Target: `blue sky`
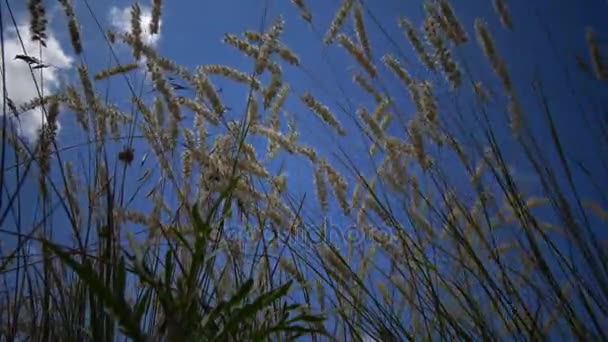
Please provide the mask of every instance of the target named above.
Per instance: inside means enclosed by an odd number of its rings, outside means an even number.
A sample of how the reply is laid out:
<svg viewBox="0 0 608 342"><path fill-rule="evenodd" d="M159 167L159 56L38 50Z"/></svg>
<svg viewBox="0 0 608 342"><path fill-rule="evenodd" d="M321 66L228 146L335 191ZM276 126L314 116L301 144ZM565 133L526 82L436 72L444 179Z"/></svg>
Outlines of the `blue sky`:
<svg viewBox="0 0 608 342"><path fill-rule="evenodd" d="M301 20L297 10L288 0L223 0L219 1L164 1L161 34L152 40L163 55L191 69L202 64L225 64L246 72L252 69L252 62L221 40L225 33L239 34L247 29L258 30L265 14L265 29L281 14L287 23L281 40L301 58L303 68L283 65L284 79L290 83L293 91L285 107L296 116L302 143L310 145L326 156L345 148L359 167L370 172L371 168L366 152L368 142L361 136L349 116L354 116L358 105L365 104L371 111L374 101L352 82L351 70L358 67L353 59L339 47L323 47L321 40L339 4L338 0L312 0L306 1L313 14L313 27ZM606 111L607 87L577 70L574 55L588 56L584 38L585 27L591 26L608 38L608 3L603 0L576 1L570 0L547 1L508 0L514 23L513 33L502 27L490 1L452 1L472 43L455 50L457 61L465 61L475 80L480 80L499 94L502 90L487 61L481 53L472 30L475 17L481 17L486 20L519 90L526 114L533 127L543 122L537 99L531 95L530 83L538 67L550 99L560 134L568 143L567 154L584 163L605 190L608 183L607 171L596 156L607 153L607 146L596 146L597 138L589 132L597 127L592 123L589 128L582 119L570 87L587 99L582 105L589 111L596 104ZM423 70L407 40L397 25L398 15L404 15L418 25L422 18L422 7L418 1L388 0L368 0L366 18L375 61L386 88L402 87L380 62L380 57L388 51L397 56L415 77L439 78ZM51 39L57 44L49 44L48 60L62 67L48 72L48 91L60 88L64 81L75 81L78 58L73 55L59 5L50 5ZM112 60L103 38L83 1L75 1L84 40L84 59L92 73L106 68ZM309 111L302 106L298 98L305 91L310 91L333 110L350 135L346 138L337 138ZM306 194L311 211L317 210L309 164L301 159L287 158L285 164L292 191L297 198ZM91 7L104 29L128 27L128 12L131 1L90 1ZM218 80L224 102L233 108L231 115L237 116L244 111L248 89ZM535 183L529 168L518 156L520 152L515 146L511 150L511 165L529 193L538 194L540 189ZM29 220L38 220L37 183L26 183L23 199L23 216ZM471 97L471 91L450 92L445 84L435 89L440 102L447 107L453 101L461 103L465 112ZM60 144L66 146L83 141L72 119L61 117ZM15 64L13 86L21 101L35 95L28 86L32 80ZM122 108L128 111L129 96L122 78L113 78L110 96ZM396 104L405 115L412 115L414 111L404 88L401 97L395 95ZM27 25L24 4L20 1L11 1L19 25ZM578 170L576 174L585 195L596 199L600 198ZM121 62L133 61L125 46L116 49ZM514 143L509 131L504 130L499 138L504 147ZM555 46L548 44L546 32L539 24L539 18L553 33ZM146 149L142 143L135 141L136 166ZM496 119L495 125L504 124L504 115L496 105L492 114ZM66 158L79 159L79 153L86 156L86 150L78 149L65 153ZM134 168L128 174L129 181L138 179L142 171ZM335 222L342 223L338 210L332 210L329 217ZM138 85L144 73L133 73L128 76ZM573 83L569 82L561 71L565 66L571 72ZM549 138L545 130L536 136L542 144ZM10 18L4 10L4 23L10 27ZM145 14L151 4L141 1ZM400 134L398 127L391 127L391 133ZM448 109L439 115L454 115ZM8 44L15 41L9 32ZM98 89L104 89L105 83L101 82ZM272 166L277 168L281 165L279 161ZM550 156L551 163L558 162ZM453 177L463 177L456 172Z"/></svg>

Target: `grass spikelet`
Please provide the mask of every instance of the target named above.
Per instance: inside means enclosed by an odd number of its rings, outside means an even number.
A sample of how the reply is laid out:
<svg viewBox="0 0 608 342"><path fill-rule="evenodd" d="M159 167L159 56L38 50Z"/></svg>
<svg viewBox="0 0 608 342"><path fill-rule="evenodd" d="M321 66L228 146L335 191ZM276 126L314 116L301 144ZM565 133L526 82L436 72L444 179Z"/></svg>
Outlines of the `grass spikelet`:
<svg viewBox="0 0 608 342"><path fill-rule="evenodd" d="M104 79L120 74L127 73L131 71L135 70L139 67L138 63L132 62L134 63L124 64L118 65L108 69L98 72L94 77L95 80L100 80Z"/></svg>
<svg viewBox="0 0 608 342"><path fill-rule="evenodd" d="M590 52L592 65L595 72L596 76L599 80L608 80L608 63L604 62L603 57L601 54L598 44L595 31L591 28L587 28L585 35L589 51Z"/></svg>
<svg viewBox="0 0 608 342"><path fill-rule="evenodd" d="M347 265L343 262L342 258L338 255L339 251L334 250L334 249L324 245L320 247L320 253L324 261L328 263L337 273L340 276L345 280L351 279L352 273Z"/></svg>
<svg viewBox="0 0 608 342"><path fill-rule="evenodd" d="M438 109L437 102L432 90L432 84L428 81L419 82L420 106L423 114L426 120L434 124L437 122L438 113Z"/></svg>
<svg viewBox="0 0 608 342"><path fill-rule="evenodd" d="M510 116L510 124L513 131L515 135L518 135L521 129L523 124L523 120L524 116L523 111L519 102L513 95L508 104L508 109Z"/></svg>
<svg viewBox="0 0 608 342"><path fill-rule="evenodd" d="M317 297L321 311L325 311L325 288L322 282L318 279L315 282L315 288L317 296Z"/></svg>
<svg viewBox="0 0 608 342"><path fill-rule="evenodd" d="M151 76L152 81L156 90L162 94L165 101L167 105L169 111L175 119L175 120L180 121L182 118L181 111L176 100L175 91L170 85L168 81L164 78L160 69L156 63L148 63L148 65Z"/></svg>
<svg viewBox="0 0 608 342"><path fill-rule="evenodd" d="M260 116L258 105L258 103L255 97L256 96L251 96L248 101L247 120L248 124L256 124L259 122Z"/></svg>
<svg viewBox="0 0 608 342"><path fill-rule="evenodd" d="M263 40L256 57L255 66L255 74L261 74L265 68L266 69L270 61L270 55L274 50L279 36L283 31L285 22L282 18L278 18L274 23L270 29L268 33L263 36Z"/></svg>
<svg viewBox="0 0 608 342"><path fill-rule="evenodd" d="M46 12L42 0L28 0L28 9L30 17L30 28L29 26L32 41L38 41L41 45L46 47L46 37L47 39L46 30L47 25Z"/></svg>
<svg viewBox="0 0 608 342"><path fill-rule="evenodd" d="M426 51L424 45L422 41L419 37L419 34L413 25L407 18L401 17L399 20L399 24L405 31L407 37L414 49L417 54L419 59L425 66L431 70L436 70L435 65L429 55Z"/></svg>
<svg viewBox="0 0 608 342"><path fill-rule="evenodd" d="M304 277L301 272L297 269L295 265L289 261L284 257L283 257L279 259L279 263L282 269L294 279L301 284L304 284L306 281Z"/></svg>
<svg viewBox="0 0 608 342"><path fill-rule="evenodd" d="M512 19L510 14L509 9L505 1L506 0L494 0L494 7L496 11L499 16L502 25L509 29L513 29Z"/></svg>
<svg viewBox="0 0 608 342"><path fill-rule="evenodd" d="M525 203L526 208L531 209L547 204L550 201L545 197L531 196L533 197L528 198Z"/></svg>
<svg viewBox="0 0 608 342"><path fill-rule="evenodd" d="M467 42L468 38L466 33L459 20L457 17L455 12L448 0L439 0L438 2L441 13L445 19L448 26L448 35L453 41L456 45L461 44Z"/></svg>
<svg viewBox="0 0 608 342"><path fill-rule="evenodd" d="M484 53L489 60L495 72L499 77L508 93L513 94L513 88L511 80L506 68L506 65L504 61L499 55L497 51L492 37L485 23L481 19L477 18L474 24L478 42Z"/></svg>
<svg viewBox="0 0 608 342"><path fill-rule="evenodd" d="M312 14L310 10L309 10L304 2L304 0L292 0L291 2L297 7L300 12L302 19L309 23L313 22L312 21Z"/></svg>
<svg viewBox="0 0 608 342"><path fill-rule="evenodd" d="M275 47L276 52L282 59L291 65L295 66L299 66L300 64L300 60L298 56L286 46L277 44L276 49Z"/></svg>
<svg viewBox="0 0 608 342"><path fill-rule="evenodd" d="M249 75L243 72L229 66L217 64L212 64L210 65L204 65L202 68L203 71L208 74L217 74L241 83L243 83L252 86L254 90L260 89L260 82L256 78Z"/></svg>
<svg viewBox="0 0 608 342"><path fill-rule="evenodd" d="M608 210L604 209L600 204L594 201L584 201L584 206L591 210L594 214L604 221L608 221Z"/></svg>
<svg viewBox="0 0 608 342"><path fill-rule="evenodd" d="M320 165L314 169L314 180L317 198L320 206L323 211L326 212L328 208L328 194L326 186L325 171L321 165Z"/></svg>
<svg viewBox="0 0 608 342"><path fill-rule="evenodd" d="M270 108L270 113L268 117L268 121L267 124L273 129L278 131L280 128L279 113L285 102L290 88L288 84L284 84L278 92L278 93Z"/></svg>
<svg viewBox="0 0 608 342"><path fill-rule="evenodd" d="M439 31L440 24L438 22L435 16L430 16L425 19L423 26L427 39L434 48L435 50L434 55L435 63L440 65L447 79L451 84L454 89L459 87L461 83L461 76L460 71L456 63L453 59L449 49L447 47L442 36Z"/></svg>
<svg viewBox="0 0 608 342"><path fill-rule="evenodd" d="M373 86L365 77L358 72L353 73L353 82L357 83L362 88L371 95L372 95L377 103L380 103L384 98Z"/></svg>
<svg viewBox="0 0 608 342"><path fill-rule="evenodd" d="M79 75L82 87L87 105L91 108L95 107L96 98L94 90L93 85L89 77L88 69L85 64L81 64L78 68Z"/></svg>
<svg viewBox="0 0 608 342"><path fill-rule="evenodd" d="M160 20L162 9L162 0L153 0L152 3L151 18L149 27L151 35L152 34L158 34L160 26Z"/></svg>
<svg viewBox="0 0 608 342"><path fill-rule="evenodd" d="M76 119L85 132L89 131L88 117L86 116L85 107L81 100L80 94L79 94L77 89L71 85L66 88L66 103L69 108L76 114Z"/></svg>
<svg viewBox="0 0 608 342"><path fill-rule="evenodd" d="M425 149L423 133L422 133L420 125L421 125L419 121L414 119L410 121L408 128L409 133L412 140L412 143L416 157L421 166L425 169L427 169L429 165L428 166L428 161Z"/></svg>
<svg viewBox="0 0 608 342"><path fill-rule="evenodd" d="M364 70L368 73L371 78L375 78L377 74L376 68L371 61L359 47L349 38L343 34L338 34L337 38L339 42L355 59Z"/></svg>
<svg viewBox="0 0 608 342"><path fill-rule="evenodd" d="M335 129L339 135L344 136L346 133L342 127L328 107L322 104L313 97L310 93L306 92L301 98L308 108L316 114L326 123L331 127Z"/></svg>
<svg viewBox="0 0 608 342"><path fill-rule="evenodd" d="M243 34L245 37L247 39L253 42L259 43L263 41L263 36L261 33L254 31L248 30L243 33Z"/></svg>
<svg viewBox="0 0 608 342"><path fill-rule="evenodd" d="M235 47L246 55L250 57L256 58L259 53L259 48L247 41L239 38L235 35L231 34L225 34L223 41L225 43L231 45Z"/></svg>
<svg viewBox="0 0 608 342"><path fill-rule="evenodd" d="M355 31L357 39L362 47L365 54L368 59L371 59L372 54L371 53L371 49L365 27L361 5L359 2L354 7L353 13L354 17L355 27Z"/></svg>
<svg viewBox="0 0 608 342"><path fill-rule="evenodd" d="M210 102L213 109L217 115L221 115L225 112L225 108L222 104L216 89L208 78L203 68L199 68L195 81L195 86L199 94L200 95L209 99Z"/></svg>
<svg viewBox="0 0 608 342"><path fill-rule="evenodd" d="M77 55L81 54L83 49L82 46L82 42L80 36L80 32L75 14L72 3L72 0L59 0L64 9L64 13L68 20L68 28L70 36L71 44L74 50Z"/></svg>
<svg viewBox="0 0 608 342"><path fill-rule="evenodd" d="M387 54L382 57L382 61L388 66L399 79L401 79L408 88L409 89L414 85L414 81L407 71L401 65L394 56L390 54Z"/></svg>
<svg viewBox="0 0 608 342"><path fill-rule="evenodd" d="M487 92L484 87L480 80L479 81L474 83L473 88L475 93L481 102L485 104L489 101L489 97Z"/></svg>
<svg viewBox="0 0 608 342"><path fill-rule="evenodd" d="M372 117L366 109L362 107L362 108L358 109L357 113L362 120L364 121L371 131L372 133L378 141L383 141L384 137L384 133L383 130L379 124L374 117Z"/></svg>
<svg viewBox="0 0 608 342"><path fill-rule="evenodd" d="M343 0L341 5L335 15L331 23L329 28L324 37L324 43L328 45L332 43L338 33L338 32L343 25L353 4L353 0Z"/></svg>
<svg viewBox="0 0 608 342"><path fill-rule="evenodd" d="M131 34L134 39L134 44L132 45L133 51L133 55L138 62L142 54L141 47L143 44L142 37L141 14L141 9L138 3L134 3L131 8Z"/></svg>
<svg viewBox="0 0 608 342"><path fill-rule="evenodd" d="M213 125L218 125L219 123L217 116L213 114L210 110L205 104L198 101L193 100L190 98L181 96L177 98L179 104L184 106L193 111L197 116L205 119L205 120ZM156 111L156 113L162 114L162 101L157 105L161 107L154 107L160 109L159 111Z"/></svg>
<svg viewBox="0 0 608 342"><path fill-rule="evenodd" d="M263 102L264 108L268 108L276 96L282 85L282 77L281 73L275 73L273 72L271 77L270 84L264 89L263 94Z"/></svg>
<svg viewBox="0 0 608 342"><path fill-rule="evenodd" d="M340 205L345 214L350 214L350 208L348 203L347 196L348 184L340 173L332 167L323 159L320 164L320 165L324 170L327 176L329 182L332 186L334 194Z"/></svg>

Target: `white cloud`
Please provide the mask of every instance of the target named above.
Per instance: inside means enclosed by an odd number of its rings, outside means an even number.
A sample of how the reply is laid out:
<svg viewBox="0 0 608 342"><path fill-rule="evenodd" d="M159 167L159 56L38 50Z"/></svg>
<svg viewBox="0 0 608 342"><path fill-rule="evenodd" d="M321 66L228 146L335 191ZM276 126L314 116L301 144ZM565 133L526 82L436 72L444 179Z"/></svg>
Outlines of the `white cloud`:
<svg viewBox="0 0 608 342"><path fill-rule="evenodd" d="M7 32L4 55L5 57L6 77L8 97L12 100L17 107L38 97L38 93L31 73L27 63L21 60L14 59L15 55L24 54L35 57L51 67L43 69L41 79L40 70L35 70L35 77L40 91L47 95L52 93L60 84L59 77L62 70L70 67L73 60L65 52L51 31L47 31L46 48L39 49L39 43L31 41L30 31L27 24L18 25L18 31L21 36L25 50L23 48L14 28ZM44 121L44 116L40 108L20 115L19 133L31 141L36 140L38 130ZM4 92L0 81L0 94ZM0 95L0 106L4 98Z"/></svg>
<svg viewBox="0 0 608 342"><path fill-rule="evenodd" d="M131 7L129 6L123 8L112 7L110 10L110 18L112 26L122 32L131 32ZM141 13L142 39L147 45L156 46L160 38L160 29L162 22L159 22L159 34L151 34L150 29L150 24L152 17L150 8L144 6L140 6Z"/></svg>

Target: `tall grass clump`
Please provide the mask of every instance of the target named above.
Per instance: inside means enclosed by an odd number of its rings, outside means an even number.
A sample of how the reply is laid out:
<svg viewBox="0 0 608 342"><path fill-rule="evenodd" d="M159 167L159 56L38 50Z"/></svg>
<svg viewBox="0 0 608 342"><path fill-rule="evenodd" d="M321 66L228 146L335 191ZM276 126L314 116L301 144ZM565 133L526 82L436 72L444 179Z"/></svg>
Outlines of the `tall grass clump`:
<svg viewBox="0 0 608 342"><path fill-rule="evenodd" d="M411 340L608 340L608 258L606 253L608 136L605 106L607 64L601 32L588 27L578 38L576 56L561 54L558 35L537 15L538 34L556 61L546 64L521 46L528 36L516 14L517 4L502 0L491 3L486 14L447 0L421 0L417 16L391 12L393 18L378 17L379 8L370 1L346 0L321 5L308 1L291 1L277 14L270 2L261 2L260 27L225 32L220 39L234 65L201 58L194 66L170 57L149 38L167 30L162 20L173 3L153 0L149 5L136 2L128 9L128 29L108 29L88 1L78 5L62 0L54 13L45 1L27 2L28 25L18 26L10 3L2 4L2 170L0 202L0 336L2 340L67 341L215 341L316 340L394 341ZM55 82L45 63L45 50L56 43L48 28L62 27L74 67L66 71L66 81L49 93L45 82ZM35 96L28 102L16 103L7 62L22 61ZM26 137L22 119L36 115L40 118L36 136ZM19 44L19 56L9 56L4 43L9 31ZM298 44L312 41L322 55L318 66L307 62L313 47ZM107 58L100 66L100 41ZM526 66L513 60L526 55Z"/></svg>

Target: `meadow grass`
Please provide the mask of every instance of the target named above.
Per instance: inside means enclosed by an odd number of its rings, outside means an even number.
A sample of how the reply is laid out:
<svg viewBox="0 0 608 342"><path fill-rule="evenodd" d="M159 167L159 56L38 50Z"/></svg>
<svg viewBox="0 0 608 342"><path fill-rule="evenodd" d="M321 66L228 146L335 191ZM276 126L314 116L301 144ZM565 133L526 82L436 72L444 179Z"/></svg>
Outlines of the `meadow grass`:
<svg viewBox="0 0 608 342"><path fill-rule="evenodd" d="M218 37L250 61L251 70L239 70L229 65L205 64L191 70L164 56L143 38L144 32L159 32L164 2L153 0L149 28L142 22L142 9L136 2L131 8L130 31L108 31L99 26L111 60L106 70L89 70L86 44L71 0L60 0L64 28L73 48L76 77L53 94L42 94L42 61L28 61L37 97L17 107L7 95L12 83L3 71L2 170L0 202L0 340L67 341L181 341L316 340L392 341L413 340L608 340L608 263L605 227L608 216L606 192L608 125L604 108L585 105L589 100L570 85L572 100L584 105L564 123L540 73L531 75L528 83L516 82L485 18L478 18L467 28L448 0L420 2L425 18L419 23L397 13L393 22L378 22L365 0L340 0L329 25L321 26L306 1L293 0L293 9L326 49L339 50L357 66L348 73L361 94L328 100L321 87L302 90L290 82L286 69L310 72L298 55L298 42L281 40L288 23L283 16L263 19L259 28ZM597 87L606 87L608 62L594 30L579 38L589 47L576 61L564 58L563 78L585 71ZM28 1L30 32L26 36L44 50L48 18L45 1ZM336 145L323 149L310 145L291 110L297 104ZM596 151L594 163L586 164L571 154L579 142L564 131L571 122L583 126ZM35 141L20 135L18 116L37 111L45 118ZM389 38L400 47L387 52L376 48L372 33L390 25L398 26L404 34ZM517 29L506 0L494 0L496 18L508 32ZM218 83L247 90L243 103L227 103ZM72 144L61 140L67 113L80 140ZM290 165L306 165L309 180L289 178ZM127 94L128 105L107 95L118 82ZM467 45L484 56L483 64L465 58ZM121 63L116 52L118 44L128 45L131 55ZM314 184L303 197L292 190ZM17 23L7 23L2 12L2 33ZM526 180L513 168L526 165ZM135 84L132 73L141 73L144 81ZM544 27L548 41L553 39L551 29ZM362 151L352 141L365 141Z"/></svg>

